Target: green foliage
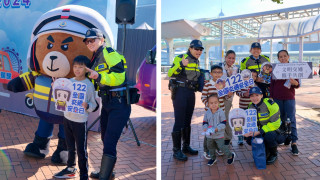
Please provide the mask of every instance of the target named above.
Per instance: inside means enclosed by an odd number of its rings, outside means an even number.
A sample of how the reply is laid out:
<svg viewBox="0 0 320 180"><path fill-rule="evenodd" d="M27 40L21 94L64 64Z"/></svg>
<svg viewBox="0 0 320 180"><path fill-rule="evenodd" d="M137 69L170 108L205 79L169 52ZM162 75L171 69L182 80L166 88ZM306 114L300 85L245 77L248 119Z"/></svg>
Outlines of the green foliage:
<svg viewBox="0 0 320 180"><path fill-rule="evenodd" d="M278 4L283 4L283 0L270 0ZM262 1L264 0L260 0Z"/></svg>

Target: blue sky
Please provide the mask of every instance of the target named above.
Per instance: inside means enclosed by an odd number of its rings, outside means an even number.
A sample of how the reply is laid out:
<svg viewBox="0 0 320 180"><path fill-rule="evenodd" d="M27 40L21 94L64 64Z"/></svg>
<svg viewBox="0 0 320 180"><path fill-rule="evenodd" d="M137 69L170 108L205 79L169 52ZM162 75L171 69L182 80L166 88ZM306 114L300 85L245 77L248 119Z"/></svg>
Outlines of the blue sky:
<svg viewBox="0 0 320 180"><path fill-rule="evenodd" d="M221 10L221 0L161 0L161 22L165 22L170 21L181 19L187 19L191 20L201 18L212 18L217 17ZM319 3L319 0L283 0L283 4L274 3L270 0L222 0L222 9L225 16L231 16L251 13L284 8L297 6L311 4Z"/></svg>

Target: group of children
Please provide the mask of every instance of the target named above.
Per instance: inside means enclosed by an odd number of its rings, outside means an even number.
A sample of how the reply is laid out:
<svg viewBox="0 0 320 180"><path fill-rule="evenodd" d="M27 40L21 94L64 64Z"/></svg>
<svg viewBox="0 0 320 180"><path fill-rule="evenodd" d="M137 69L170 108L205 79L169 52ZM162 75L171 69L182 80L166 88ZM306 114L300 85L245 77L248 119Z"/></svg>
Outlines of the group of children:
<svg viewBox="0 0 320 180"><path fill-rule="evenodd" d="M235 153L231 153L228 147L232 138L232 131L229 124L228 119L229 112L231 108L234 93L229 92L228 95L222 97L218 97L218 90L215 86L216 81L224 76L222 75L229 77L237 73L233 64L228 63L227 59L234 58L236 53L230 49L226 54L226 62L223 64L211 66L211 79L205 83L202 93L201 99L205 106L205 113L203 123L203 130L205 135L203 144L204 150L204 157L209 160L207 165L212 166L217 161L215 154L221 155L225 154L228 158L227 163L230 164L234 163ZM255 83L249 87L243 88L235 92L235 94L239 96L239 108L244 109L248 109L249 104L251 103L249 91L251 87L258 87L262 90L263 98L273 98L276 103L279 104L280 110L280 115L282 122L288 118L291 120L292 138L291 151L294 156L299 154L296 143L297 139L296 123L295 118L295 102L294 98L295 94L294 89L299 87L299 81L294 79L286 80L272 80L270 88L270 82L263 82L261 74L253 68L249 68L252 74L252 77ZM289 54L285 49L278 52L278 58L281 63L289 63ZM244 137L240 135L238 138L238 144L243 145ZM288 88L285 88L284 83L287 81L292 85ZM260 53L256 55L259 59L261 51L261 47L259 43ZM229 104L230 108L226 108L226 104ZM281 92L277 91L281 88ZM253 44L252 47L256 48ZM265 67L269 68L271 67L267 66Z"/></svg>

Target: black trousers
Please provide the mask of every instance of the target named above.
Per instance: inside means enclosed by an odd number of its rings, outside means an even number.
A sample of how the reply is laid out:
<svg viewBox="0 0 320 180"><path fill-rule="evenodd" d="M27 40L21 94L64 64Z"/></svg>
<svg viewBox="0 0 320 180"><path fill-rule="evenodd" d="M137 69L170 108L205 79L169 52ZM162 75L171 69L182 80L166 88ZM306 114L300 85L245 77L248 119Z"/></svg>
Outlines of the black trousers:
<svg viewBox="0 0 320 180"><path fill-rule="evenodd" d="M80 176L83 177L87 177L88 175L88 163L87 142L87 136L86 132L87 126L87 122L81 123L75 122L64 118L63 124L65 133L66 141L68 152L68 158L67 165L68 167L72 167L76 165L76 152L77 150L78 158L78 164L80 171Z"/></svg>
<svg viewBox="0 0 320 180"><path fill-rule="evenodd" d="M103 98L102 102L101 117L100 123L101 127L101 138L103 142L104 145L103 150L103 154L107 154L116 157L117 153L116 148L118 141L121 135L122 131L128 120L130 116L131 112L131 105L128 105L127 102L126 98L122 97L121 98L115 97L113 97L109 99L107 98Z"/></svg>
<svg viewBox="0 0 320 180"><path fill-rule="evenodd" d="M285 139L286 138L275 131L271 131L269 132L268 132L263 135L264 139L264 141L266 148L272 148L278 146L278 144L280 144L284 142ZM247 144L251 145L251 143L252 137L249 137L245 138L245 139L247 143Z"/></svg>
<svg viewBox="0 0 320 180"><path fill-rule="evenodd" d="M195 94L194 90L184 87L178 87L177 90L175 97L173 100L174 114L175 118L175 122L173 127L173 131L179 131L185 127L189 127L190 126L193 113L195 104Z"/></svg>

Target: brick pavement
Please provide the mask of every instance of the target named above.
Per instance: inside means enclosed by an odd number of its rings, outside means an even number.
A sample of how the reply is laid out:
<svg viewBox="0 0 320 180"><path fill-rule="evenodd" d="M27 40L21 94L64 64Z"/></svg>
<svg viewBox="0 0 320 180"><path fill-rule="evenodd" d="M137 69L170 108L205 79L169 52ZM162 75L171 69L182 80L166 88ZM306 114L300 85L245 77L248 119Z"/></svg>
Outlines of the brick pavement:
<svg viewBox="0 0 320 180"><path fill-rule="evenodd" d="M250 179L289 179L320 179L320 124L318 124L297 116L298 138L298 147L300 152L300 156L292 156L290 152L290 146L281 146L278 148L279 154L278 159L275 164L267 166L266 170L259 170L255 167L252 156L251 147L246 144L238 147L237 142L234 138L231 148L236 154L236 158L234 164L228 166L224 156L220 156L217 163L211 167L207 166L207 160L202 157L203 151L203 146L202 123L204 112L203 105L200 99L201 93L196 93L196 104L192 122L192 133L191 146L199 151L199 156L188 156L188 161L184 162L175 161L172 156L172 144L171 133L174 121L173 109L172 102L170 98L170 92L167 88L168 80L162 80L162 104L161 108L162 114L162 132L161 136L162 142L161 146L162 172L162 179ZM304 104L299 104L302 106L308 106L307 101L312 106L320 102L311 101L312 96L304 95ZM303 92L309 91L311 87L305 86L298 91ZM238 98L234 98L234 107L238 107Z"/></svg>
<svg viewBox="0 0 320 180"><path fill-rule="evenodd" d="M55 125L54 135L50 144L50 154L44 159L35 159L24 156L23 151L28 143L33 142L34 134L38 124L38 118L31 117L2 110L0 114L0 180L11 180L26 179L35 180L54 179L52 174L56 173L65 168L65 166L57 166L51 163L50 159L58 143L57 134L57 125ZM141 142L141 147L137 146L130 128L121 137L117 147L118 153L118 160L115 167L116 175L116 179L156 179L156 122L155 113L138 106L134 105L132 109L131 119L136 131L138 137ZM102 155L102 150L103 146L100 137L100 133L89 131L88 137L89 172L98 169Z"/></svg>

